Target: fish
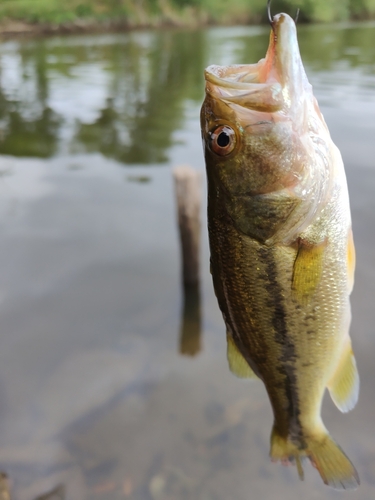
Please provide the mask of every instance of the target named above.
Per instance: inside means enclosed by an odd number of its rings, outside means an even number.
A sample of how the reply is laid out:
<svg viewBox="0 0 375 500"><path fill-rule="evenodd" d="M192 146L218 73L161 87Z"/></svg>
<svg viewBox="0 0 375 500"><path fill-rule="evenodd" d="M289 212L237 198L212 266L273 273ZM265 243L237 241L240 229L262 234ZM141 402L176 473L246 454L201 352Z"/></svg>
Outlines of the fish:
<svg viewBox="0 0 375 500"><path fill-rule="evenodd" d="M356 406L359 392L359 377L349 332L351 319L350 296L354 281L355 258L348 190L341 153L333 142L301 60L295 22L287 13L280 13L270 19L272 27L266 56L257 63L225 66L212 65L205 69L205 97L201 110L201 130L206 165L208 201L208 227L210 250L210 265L214 288L227 330L227 356L230 370L238 377L260 379L264 384L272 407L274 419L271 437L270 456L272 461L296 465L300 480L304 477L303 463L308 459L317 470L325 484L336 489L355 489L360 481L354 465L330 435L321 418L322 399L327 388L333 401L341 412L347 412Z"/></svg>

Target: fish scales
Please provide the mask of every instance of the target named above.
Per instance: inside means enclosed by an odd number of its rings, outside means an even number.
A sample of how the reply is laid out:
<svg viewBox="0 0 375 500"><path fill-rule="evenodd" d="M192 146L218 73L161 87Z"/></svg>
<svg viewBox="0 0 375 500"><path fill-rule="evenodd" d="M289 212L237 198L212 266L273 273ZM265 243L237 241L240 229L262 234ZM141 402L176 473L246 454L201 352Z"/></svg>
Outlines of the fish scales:
<svg viewBox="0 0 375 500"><path fill-rule="evenodd" d="M243 346L244 357L251 353L248 362L259 377L268 382L269 392L274 387L279 388L281 366L278 362L286 363L291 375L283 384L285 393L276 392L272 394L271 401L277 408L278 419L284 422L283 426L287 435L289 416L282 407L290 407L285 392L295 395L290 403L298 414L298 406L302 404L306 410L310 405L318 414L321 408L315 403L321 399L325 386L317 386L316 381L317 375L327 367L327 357L331 347L337 340L334 335L334 331L340 331L342 319L347 305L335 285L334 272L335 256L329 268L327 268L316 292L328 300L328 304L321 307L321 301L311 302L308 307L303 308L297 299L293 297L292 284L293 268L298 249L287 247L266 247L236 231L231 225L227 224L221 230L216 227L210 228L211 245L217 249L212 255L212 265L218 269L214 279L216 290L223 290L223 296L219 297L220 307L233 334ZM308 364L299 374L299 385L303 388L300 392L293 373L301 363ZM299 335L302 323L305 335ZM311 389L317 393L314 399L312 396ZM224 297L233 297L229 302ZM275 342L269 343L272 336ZM290 381L290 389L286 386ZM215 237L219 232L220 238Z"/></svg>
<svg viewBox="0 0 375 500"><path fill-rule="evenodd" d="M329 435L320 417L323 395L327 386L335 403L341 411L348 411L355 405L358 397L359 381L349 335L349 327L351 318L349 296L352 289L355 261L347 187L341 156L332 140L306 77L299 53L294 22L286 13L273 18L269 49L265 59L250 67L247 79L245 65L221 68L213 65L206 70L206 98L202 107L201 117L208 183L208 223L214 288L227 329L228 359L231 370L239 376L256 376L264 382L274 414L274 424L271 436L271 459L296 463L299 475L303 479L302 458L309 458L326 484L339 489L353 489L359 484L358 474L350 461ZM276 84L282 87L278 91L272 96Z"/></svg>

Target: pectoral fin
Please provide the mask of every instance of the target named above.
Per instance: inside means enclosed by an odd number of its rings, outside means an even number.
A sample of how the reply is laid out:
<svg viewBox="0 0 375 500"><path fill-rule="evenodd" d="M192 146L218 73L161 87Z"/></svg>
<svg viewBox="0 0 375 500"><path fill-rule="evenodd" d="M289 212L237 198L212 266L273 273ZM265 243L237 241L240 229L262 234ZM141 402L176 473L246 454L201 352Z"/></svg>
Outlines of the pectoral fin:
<svg viewBox="0 0 375 500"><path fill-rule="evenodd" d="M325 241L317 245L307 243L302 240L299 243L297 255L294 263L292 283L292 290L294 294L301 303L306 303L314 293L321 279L323 269L324 253L326 246L326 242Z"/></svg>
<svg viewBox="0 0 375 500"><path fill-rule="evenodd" d="M240 352L235 343L230 333L227 332L227 357L230 370L235 375L240 378L247 378L256 379L258 378Z"/></svg>
<svg viewBox="0 0 375 500"><path fill-rule="evenodd" d="M353 353L350 341L346 345L344 349L337 369L333 377L329 383L328 388L332 399L337 407L343 412L347 412L354 408L357 402L358 398L360 381L356 365L356 361Z"/></svg>

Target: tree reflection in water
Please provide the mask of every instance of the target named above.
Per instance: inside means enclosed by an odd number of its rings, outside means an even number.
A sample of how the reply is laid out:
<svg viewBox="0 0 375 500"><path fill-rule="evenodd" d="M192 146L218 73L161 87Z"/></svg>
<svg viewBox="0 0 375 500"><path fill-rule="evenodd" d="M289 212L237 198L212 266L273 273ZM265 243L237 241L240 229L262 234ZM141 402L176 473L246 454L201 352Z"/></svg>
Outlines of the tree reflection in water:
<svg viewBox="0 0 375 500"><path fill-rule="evenodd" d="M58 133L61 120L56 112L51 109L48 102L48 83L45 46L41 43L38 51L31 51L22 46L19 52L19 64L15 68L9 58L2 58L0 69L1 73L0 98L0 154L6 154L18 156L43 157L51 157L56 153L58 141ZM9 85L8 78L16 80Z"/></svg>
<svg viewBox="0 0 375 500"><path fill-rule="evenodd" d="M124 163L157 163L167 161L167 151L173 143L173 134L181 125L184 113L184 101L189 98L199 101L202 90L202 69L204 65L204 36L202 32L193 33L185 32L180 33L168 32L154 37L153 46L140 53L139 47L135 46L132 39L124 46L117 47L113 52L113 71L111 91L113 97L109 97L97 120L89 124L79 124L76 139L85 145L88 151L99 151L108 157L112 157Z"/></svg>
<svg viewBox="0 0 375 500"><path fill-rule="evenodd" d="M76 74L83 71L85 64L96 64L100 70L104 63L107 80L105 106L98 109L98 102L91 102L97 118L88 122L83 119L76 119L74 134L67 148L72 151L98 152L127 164L143 164L167 162L167 150L174 143L173 134L181 125L185 109L184 104L187 99L194 100L198 106L202 94L204 58L206 44L204 32L179 32L169 31L165 33L132 33L122 36L113 36L113 43L79 47L74 44L64 43L59 47L47 40L33 43L31 48L19 43L19 50L3 58L2 65L9 64L9 57L13 57L11 65L15 66L18 80L16 89L9 89L12 71L3 72L0 90L0 119L2 126L0 154L47 157L55 155L60 142L64 140L61 134L64 116L50 108L52 85L58 78L64 86L64 79L77 79ZM93 88L102 82L91 81Z"/></svg>
<svg viewBox="0 0 375 500"><path fill-rule="evenodd" d="M195 107L197 115L203 92L203 68L211 63L226 64L230 52L230 63L252 63L262 58L267 43L268 29L245 27L221 38L220 29L188 31L171 30L164 32L134 32L118 35L45 39L19 42L4 42L0 55L0 154L23 156L50 157L61 152L97 152L125 164L150 164L167 162L169 150L176 140L175 132L183 126L186 110ZM312 67L315 72L326 71L340 64L344 67L360 67L362 72L373 75L372 55L373 43L371 25L352 25L340 30L340 36L332 36L332 26L322 26L316 29L300 25L299 30L300 45L307 68ZM63 96L57 93L64 87L69 88ZM363 86L369 85L369 78L358 83ZM79 101L82 95L86 98L84 103ZM87 110L80 114L80 108Z"/></svg>

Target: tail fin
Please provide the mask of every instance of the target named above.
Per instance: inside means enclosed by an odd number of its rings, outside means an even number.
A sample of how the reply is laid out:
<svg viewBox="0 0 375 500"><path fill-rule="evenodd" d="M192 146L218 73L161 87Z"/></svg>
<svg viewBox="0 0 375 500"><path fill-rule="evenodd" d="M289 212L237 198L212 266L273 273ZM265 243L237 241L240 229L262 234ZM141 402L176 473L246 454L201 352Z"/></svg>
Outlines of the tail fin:
<svg viewBox="0 0 375 500"><path fill-rule="evenodd" d="M292 463L296 464L300 479L303 480L303 476L302 459L309 458L312 464L318 471L324 483L329 486L335 489L344 489L351 490L356 489L360 482L358 474L355 468L347 456L329 435L327 431L318 436L304 438L304 445L299 445L294 442L279 435L274 427L271 437L271 451L270 453L272 461L280 461L285 465Z"/></svg>

